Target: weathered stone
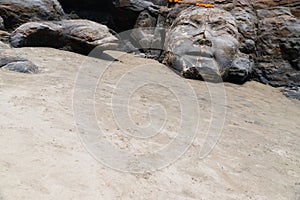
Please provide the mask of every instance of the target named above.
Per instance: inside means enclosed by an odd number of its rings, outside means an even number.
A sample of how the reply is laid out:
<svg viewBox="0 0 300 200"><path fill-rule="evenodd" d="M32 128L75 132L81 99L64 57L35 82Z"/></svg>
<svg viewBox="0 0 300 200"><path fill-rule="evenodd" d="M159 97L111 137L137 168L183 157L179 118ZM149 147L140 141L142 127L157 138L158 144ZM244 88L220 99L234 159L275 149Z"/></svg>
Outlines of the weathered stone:
<svg viewBox="0 0 300 200"><path fill-rule="evenodd" d="M2 17L0 15L0 30L4 30L4 21Z"/></svg>
<svg viewBox="0 0 300 200"><path fill-rule="evenodd" d="M285 96L289 98L300 100L300 87L293 86L295 87L291 87L283 89L282 91Z"/></svg>
<svg viewBox="0 0 300 200"><path fill-rule="evenodd" d="M283 59L288 61L294 69L299 70L300 70L300 38L285 38L287 39L282 39L280 42L280 46L282 57Z"/></svg>
<svg viewBox="0 0 300 200"><path fill-rule="evenodd" d="M64 16L64 12L61 6L57 0L25 0L0 0L0 15L4 20L4 24L5 28L11 30L22 24L30 21L53 20L60 20Z"/></svg>
<svg viewBox="0 0 300 200"><path fill-rule="evenodd" d="M151 12L157 12L160 8L160 6L165 5L166 5L166 1L162 0L115 0L114 2L115 6L128 9L135 11L141 12L142 11L147 10Z"/></svg>
<svg viewBox="0 0 300 200"><path fill-rule="evenodd" d="M300 22L296 17L292 15L291 10L287 7L274 7L258 10L257 12L259 21L258 25L257 50L256 72L258 80L263 80L262 82L275 86L296 85L300 84L299 58L300 56Z"/></svg>
<svg viewBox="0 0 300 200"><path fill-rule="evenodd" d="M10 34L8 32L0 30L0 41L8 42L9 40Z"/></svg>
<svg viewBox="0 0 300 200"><path fill-rule="evenodd" d="M255 44L256 43L252 40L248 40L244 41L239 48L239 50L243 53L247 54L251 54L255 53L255 47L256 49Z"/></svg>
<svg viewBox="0 0 300 200"><path fill-rule="evenodd" d="M237 57L232 63L228 70L228 74L225 80L226 81L234 83L239 83L241 84L246 82L250 77L252 73L254 63L249 60L251 59L247 58L245 58Z"/></svg>
<svg viewBox="0 0 300 200"><path fill-rule="evenodd" d="M0 68L6 69L10 71L14 71L22 73L32 73L30 74L37 73L38 71L38 67L30 61L29 60L17 57L8 57L0 59Z"/></svg>
<svg viewBox="0 0 300 200"><path fill-rule="evenodd" d="M110 33L107 27L98 23L86 20L62 20L64 21L40 22L33 22L27 23L21 26L14 31L11 35L11 44L13 47L36 46L41 46L48 47L59 48L79 53L86 54L90 53L90 51L96 47L100 50L108 50L115 49L118 44L118 39Z"/></svg>
<svg viewBox="0 0 300 200"><path fill-rule="evenodd" d="M136 45L141 52L144 56L150 58L159 59L159 58L162 53L164 46L163 35L164 37L164 29L155 28L157 25L157 20L149 11L145 10L141 12L137 20L133 30L132 30L130 35L134 40Z"/></svg>
<svg viewBox="0 0 300 200"><path fill-rule="evenodd" d="M234 17L227 11L220 9L209 9L197 7L190 7L182 11L171 25L170 30L166 37L166 50L174 55L172 61L165 60L165 63L171 63L170 66L183 73L184 75L187 70L190 77L199 77L196 75L192 76L190 75L191 71L198 73L205 80L214 81L219 75L225 80L229 74L230 68L233 67L231 75L235 77L230 80L241 79L238 81L243 81L249 74L250 60L246 58L242 59L239 59L238 48L240 44L238 40L240 36L237 27ZM236 78L243 74L246 76L244 77ZM171 58L168 55L166 59ZM189 68L193 68L193 70L189 70ZM232 62L236 59L235 63Z"/></svg>
<svg viewBox="0 0 300 200"><path fill-rule="evenodd" d="M256 67L254 69L253 79L263 83L268 84L275 87L290 86L300 86L300 74L298 70L292 68L290 64L279 60L280 61L272 62L260 62L256 63Z"/></svg>
<svg viewBox="0 0 300 200"><path fill-rule="evenodd" d="M0 41L0 54L1 54L3 50L8 49L11 47L7 44Z"/></svg>

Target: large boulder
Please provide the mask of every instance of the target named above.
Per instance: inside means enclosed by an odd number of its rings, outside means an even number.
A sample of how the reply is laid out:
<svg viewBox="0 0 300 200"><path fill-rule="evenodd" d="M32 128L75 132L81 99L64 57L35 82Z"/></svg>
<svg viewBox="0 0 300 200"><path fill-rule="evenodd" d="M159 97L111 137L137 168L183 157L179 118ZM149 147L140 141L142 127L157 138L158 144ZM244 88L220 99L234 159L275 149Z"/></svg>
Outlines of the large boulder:
<svg viewBox="0 0 300 200"><path fill-rule="evenodd" d="M63 20L61 21L37 22L30 22L22 25L14 31L11 35L11 44L13 47L36 46L50 47L63 49L83 54L87 54L96 47L101 50L115 49L118 45L118 39L110 33L108 28L104 25L94 22L87 20Z"/></svg>
<svg viewBox="0 0 300 200"><path fill-rule="evenodd" d="M30 21L53 20L60 20L64 16L64 12L60 4L57 0L0 0L0 15L3 19L5 28L11 30L22 24Z"/></svg>

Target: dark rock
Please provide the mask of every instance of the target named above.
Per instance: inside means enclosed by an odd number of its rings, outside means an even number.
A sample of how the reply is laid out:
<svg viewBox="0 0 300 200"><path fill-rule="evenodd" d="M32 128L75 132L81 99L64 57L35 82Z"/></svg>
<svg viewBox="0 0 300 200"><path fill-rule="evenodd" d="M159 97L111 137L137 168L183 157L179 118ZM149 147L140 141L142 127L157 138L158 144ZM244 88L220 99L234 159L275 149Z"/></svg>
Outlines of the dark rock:
<svg viewBox="0 0 300 200"><path fill-rule="evenodd" d="M243 53L247 54L251 54L255 53L255 42L253 40L249 40L249 39L243 42L239 48L239 50Z"/></svg>
<svg viewBox="0 0 300 200"><path fill-rule="evenodd" d="M290 64L286 62L283 62L279 60L280 61L275 61L270 63L264 62L258 62L256 67L254 68L253 77L254 80L276 87L291 86L300 86L300 72L297 70L292 68Z"/></svg>
<svg viewBox="0 0 300 200"><path fill-rule="evenodd" d="M34 64L26 59L21 58L17 57L6 57L8 58L4 58L0 59L0 68L6 69L10 71L14 71L22 73L31 73L29 74L37 73L38 71L38 67Z"/></svg>
<svg viewBox="0 0 300 200"><path fill-rule="evenodd" d="M167 1L163 0L114 0L114 5L117 7L128 9L134 11L140 12L146 10L147 10L153 13L157 13L161 6L165 6L167 5Z"/></svg>
<svg viewBox="0 0 300 200"><path fill-rule="evenodd" d="M279 86L300 85L300 76L299 65L300 47L299 43L300 33L300 21L291 13L291 9L288 7L278 6L276 7L270 7L257 10L258 24L257 50L256 67L255 71L256 77L261 82L275 86ZM283 3L281 0L279 3Z"/></svg>
<svg viewBox="0 0 300 200"><path fill-rule="evenodd" d="M154 3L150 1L144 0L115 0L114 3L116 7L120 7L123 8L128 9L139 12L150 9L154 7L156 7Z"/></svg>
<svg viewBox="0 0 300 200"><path fill-rule="evenodd" d="M217 35L205 40L211 42L206 42L199 38L197 40L195 36L199 37L192 27L201 27L200 23L206 23L210 26L211 15L207 17L207 20L200 17L194 16L194 22L189 15L192 9L203 9L201 8L191 8L191 5L176 5L169 10L165 22L166 28L172 29L167 36L165 45L167 49L165 60L163 62L185 74L184 70L190 69L186 77L199 79L199 75L191 75L192 71L194 73L200 72L199 66L206 69L212 69L209 65L218 70L211 70L212 74L218 74L222 76L224 80L241 83L249 79L250 75L256 80L275 86L299 84L299 73L300 63L299 46L300 30L299 11L300 5L297 0L281 0L277 1L259 0L255 2L247 0L214 0L217 8L211 9L204 12L199 11L200 15L206 16L207 13L214 13L213 19L218 16L218 23L226 27L222 22L228 18L214 12L219 9L228 11L234 17L234 27L236 34L235 38L237 43L233 45L232 51L216 47L218 43L228 44L228 40L223 41L218 39ZM196 49L195 40L201 45L211 43L214 48L213 58L215 62L209 63L208 59L203 60L203 54L210 55L208 46ZM146 9L141 1L134 5L134 1L127 0L121 1L129 8L134 9L135 5L142 10ZM180 35L186 38L190 38L194 41L183 41ZM203 70L202 74L207 74L208 70ZM136 39L139 42L147 39ZM148 39L152 41L151 37L148 33ZM149 1L145 3L151 2L157 5L154 1ZM231 30L222 29L228 32ZM254 73L250 74L253 68Z"/></svg>
<svg viewBox="0 0 300 200"><path fill-rule="evenodd" d="M11 45L14 47L39 46L58 48L75 52L85 54L87 54L96 47L100 50L110 50L115 49L118 45L118 39L110 33L108 28L104 25L98 24L98 23L86 20L62 20L64 21L40 22L33 22L27 23L22 25L14 31L11 35Z"/></svg>
<svg viewBox="0 0 300 200"><path fill-rule="evenodd" d="M288 61L294 69L299 70L300 70L300 38L285 38L287 39L282 39L280 42L280 46L282 57L283 59Z"/></svg>
<svg viewBox="0 0 300 200"><path fill-rule="evenodd" d="M4 21L4 25L6 29L11 30L17 27L22 24L30 21L53 20L61 20L64 15L64 12L61 6L57 0L2 0L0 2L0 15Z"/></svg>
<svg viewBox="0 0 300 200"><path fill-rule="evenodd" d="M113 3L113 0L100 0L102 1L96 0L60 0L63 8L67 13L73 13L69 15L71 19L76 19L76 15L83 19L88 19L105 25L114 30L118 32L122 32L133 28L135 22L139 13L131 10L126 9L116 8Z"/></svg>
<svg viewBox="0 0 300 200"><path fill-rule="evenodd" d="M254 63L249 60L248 58L244 58L238 57L232 63L231 67L229 68L228 75L225 80L229 82L242 84L246 82L250 77L252 73Z"/></svg>
<svg viewBox="0 0 300 200"><path fill-rule="evenodd" d="M289 87L291 88L286 88L282 90L283 93L286 97L294 99L300 100L300 87Z"/></svg>

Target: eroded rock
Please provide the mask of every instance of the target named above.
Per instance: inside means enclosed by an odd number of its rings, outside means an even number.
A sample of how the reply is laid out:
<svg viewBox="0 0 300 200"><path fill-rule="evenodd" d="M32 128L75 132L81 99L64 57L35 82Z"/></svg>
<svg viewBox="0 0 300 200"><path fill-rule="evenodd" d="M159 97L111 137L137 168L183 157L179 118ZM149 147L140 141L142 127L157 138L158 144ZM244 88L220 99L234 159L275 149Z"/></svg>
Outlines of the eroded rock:
<svg viewBox="0 0 300 200"><path fill-rule="evenodd" d="M0 15L0 30L4 30L4 21L2 17Z"/></svg>
<svg viewBox="0 0 300 200"><path fill-rule="evenodd" d="M275 86L295 85L300 85L300 73L299 69L300 63L300 21L293 15L288 7L275 7L263 9L257 11L259 21L258 26L257 49L257 63L256 61L257 74L260 80L264 81L262 82Z"/></svg>
<svg viewBox="0 0 300 200"><path fill-rule="evenodd" d="M207 17L207 13L214 13L213 17L208 16L208 26L211 30L210 18L215 18L220 15L218 23L225 28L223 17L226 22L226 17L219 14L215 14L217 9L226 11L233 16L234 28L237 33L237 37L234 37L238 45L231 45L235 51L228 51L223 55L221 52L224 45L220 48L219 53L214 54L213 58L216 62L209 64L209 59L203 60L201 54L210 55L206 47L196 51L195 44L176 40L181 36L195 40L200 35L194 34L196 29L202 26L198 23L206 23L207 20L200 17L196 20L191 19L188 12L192 9L200 9L190 5L176 5L169 10L165 22L165 29L171 28L171 34L167 35L166 45L168 48L164 62L178 70L186 69L190 69L186 76L199 79L199 75L190 75L198 70L194 67L198 65L209 66L218 66L219 72L214 70L210 71L223 76L224 80L236 80L236 74L240 75L244 74L248 77L239 77L238 80L247 80L252 70L248 67L253 66L255 69L252 75L254 79L273 86L292 85L299 85L300 51L299 47L300 29L299 12L300 6L298 0L282 0L278 1L260 0L255 2L248 0L214 0L216 8L202 12L198 12ZM178 59L178 54L184 54L186 59ZM228 40L224 39L225 42L220 42L226 45L231 39ZM211 43L200 41L201 45ZM216 36L212 36L215 40L220 41ZM246 58L246 62L238 58ZM237 63L243 63L237 68ZM202 74L208 73L206 69ZM241 74L239 69L243 69ZM226 78L232 75L232 78ZM229 65L230 62L235 64Z"/></svg>
<svg viewBox="0 0 300 200"><path fill-rule="evenodd" d="M58 48L75 52L83 54L87 54L96 47L100 50L110 50L115 49L118 45L118 39L110 33L107 27L98 23L87 20L65 20L61 21L37 22L30 22L22 25L14 31L11 35L11 45L14 47L37 46L49 47Z"/></svg>
<svg viewBox="0 0 300 200"><path fill-rule="evenodd" d="M0 68L6 69L6 70L18 72L22 73L26 73L33 74L38 72L38 66L37 66L30 61L26 59L17 57L8 57L4 58L1 58L0 61Z"/></svg>
<svg viewBox="0 0 300 200"><path fill-rule="evenodd" d="M300 87L293 86L295 87L286 88L282 90L283 93L286 97L294 99L300 100Z"/></svg>
<svg viewBox="0 0 300 200"><path fill-rule="evenodd" d="M64 16L64 12L60 4L57 0L2 0L0 2L0 15L3 19L5 28L11 30L17 27L22 24L30 21L53 20L60 20Z"/></svg>
<svg viewBox="0 0 300 200"><path fill-rule="evenodd" d="M10 34L8 32L1 30L0 31L0 41L8 42L9 40Z"/></svg>

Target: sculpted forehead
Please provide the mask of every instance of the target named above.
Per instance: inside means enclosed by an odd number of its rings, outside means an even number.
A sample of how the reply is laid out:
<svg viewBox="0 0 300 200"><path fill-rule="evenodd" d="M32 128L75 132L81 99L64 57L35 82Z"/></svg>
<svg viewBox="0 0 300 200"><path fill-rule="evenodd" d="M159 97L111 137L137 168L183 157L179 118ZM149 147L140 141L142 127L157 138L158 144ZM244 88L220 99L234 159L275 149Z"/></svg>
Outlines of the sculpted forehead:
<svg viewBox="0 0 300 200"><path fill-rule="evenodd" d="M203 30L209 31L210 36L206 35L211 38L210 39L214 40L219 37L230 37L227 39L231 40L235 39L239 39L240 35L236 24L235 19L230 13L224 10L216 8L214 9L209 9L198 7L190 7L190 8L183 10L178 16L174 22L171 27L171 33L175 32L179 33L180 32L184 35L189 37L193 37ZM181 36L177 35L176 38Z"/></svg>
<svg viewBox="0 0 300 200"><path fill-rule="evenodd" d="M216 8L212 9L208 9L199 7L192 7L187 9L186 9L181 12L174 22L173 25L174 26L178 25L182 23L189 23L193 25L193 23L196 27L198 23L203 22L212 22L210 23L218 22L222 22L230 24L236 27L235 18L228 12L227 11Z"/></svg>

